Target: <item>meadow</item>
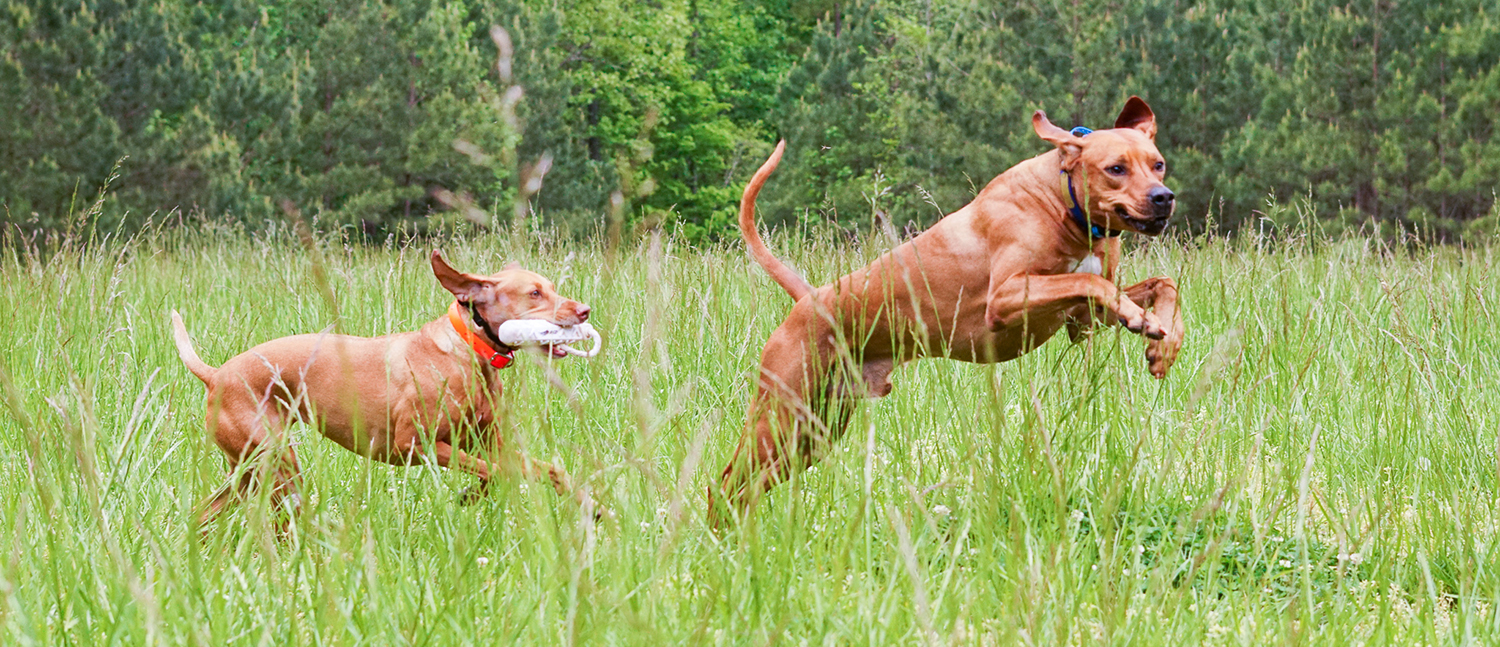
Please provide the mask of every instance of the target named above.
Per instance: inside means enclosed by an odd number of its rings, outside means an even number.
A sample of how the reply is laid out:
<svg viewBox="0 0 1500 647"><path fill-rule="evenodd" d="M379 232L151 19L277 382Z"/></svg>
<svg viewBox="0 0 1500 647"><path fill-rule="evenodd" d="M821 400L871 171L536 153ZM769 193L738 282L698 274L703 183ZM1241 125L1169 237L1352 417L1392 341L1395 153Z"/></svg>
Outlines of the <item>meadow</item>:
<svg viewBox="0 0 1500 647"><path fill-rule="evenodd" d="M1078 345L1061 336L1020 361L988 367L929 359L898 370L892 396L864 404L828 459L763 501L750 522L720 535L705 526L705 494L738 441L761 345L791 304L737 244L691 245L666 235L610 247L553 240L536 232L477 233L409 243L352 244L336 231L312 236L157 227L131 238L8 245L0 269L0 642L8 644L869 644L1473 644L1500 637L1497 517L1500 513L1500 290L1495 247L1433 247L1301 234L1181 237L1129 243L1123 281L1166 273L1182 283L1188 341L1168 380L1150 378L1138 336L1109 329ZM559 281L561 293L590 303L607 347L594 361L527 358L505 373L506 441L563 465L616 515L597 524L546 486L503 478L474 506L457 500L474 479L431 466L373 465L300 426L292 434L304 466L305 508L282 536L263 498L239 507L198 536L193 507L223 481L225 461L203 430L203 386L180 365L169 337L169 311L180 310L205 360L215 365L265 339L327 328L368 335L410 330L442 314L448 302L425 260L436 246L460 269L489 272L514 259ZM773 246L818 284L860 265L892 245L881 235L854 240L832 236L774 239Z"/></svg>

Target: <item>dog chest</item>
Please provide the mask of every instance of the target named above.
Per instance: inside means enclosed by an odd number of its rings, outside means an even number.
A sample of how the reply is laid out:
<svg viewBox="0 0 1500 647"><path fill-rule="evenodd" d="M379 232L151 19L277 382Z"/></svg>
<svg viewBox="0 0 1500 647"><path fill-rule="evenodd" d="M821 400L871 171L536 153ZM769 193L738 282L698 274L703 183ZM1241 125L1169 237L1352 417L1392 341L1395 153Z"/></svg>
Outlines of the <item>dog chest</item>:
<svg viewBox="0 0 1500 647"><path fill-rule="evenodd" d="M1069 273L1083 273L1088 274L1103 275L1103 270L1102 259L1097 255L1091 254L1072 263L1069 269Z"/></svg>

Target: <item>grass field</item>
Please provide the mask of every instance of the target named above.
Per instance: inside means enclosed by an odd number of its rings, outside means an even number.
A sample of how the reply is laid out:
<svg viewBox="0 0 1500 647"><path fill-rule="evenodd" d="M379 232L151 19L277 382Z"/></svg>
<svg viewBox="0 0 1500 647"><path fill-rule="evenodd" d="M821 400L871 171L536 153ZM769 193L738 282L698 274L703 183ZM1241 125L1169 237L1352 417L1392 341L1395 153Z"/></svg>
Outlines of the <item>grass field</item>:
<svg viewBox="0 0 1500 647"><path fill-rule="evenodd" d="M619 252L493 235L439 243L457 267L492 272L511 259L561 280L561 293L590 302L608 346L599 359L554 362L555 384L539 360L506 371L507 438L537 457L556 458L618 516L596 527L547 487L502 479L478 505L457 504L471 478L434 468L372 465L302 427L295 431L309 501L286 537L276 537L263 500L229 513L200 540L192 527L193 507L222 481L225 461L202 430L203 386L179 364L169 338L168 311L180 309L206 360L214 365L264 339L324 329L337 317L316 276L322 267L342 331L363 335L410 330L441 314L448 301L427 268L428 246L354 247L328 236L311 252L294 237L172 231L42 253L11 248L0 263L0 355L6 375L0 449L0 644L1036 644L1460 644L1498 640L1500 449L1500 286L1494 249L1395 248L1361 240L1165 239L1129 252L1124 279L1171 274L1183 285L1189 341L1169 380L1150 378L1138 337L1109 330L1078 346L1061 337L1021 360L991 368L930 359L898 371L893 396L866 404L830 458L765 501L751 524L719 537L704 527L705 492L737 442L759 349L790 303L736 244L706 250L649 241ZM875 238L860 244L781 241L779 248L816 283L858 266L889 244Z"/></svg>

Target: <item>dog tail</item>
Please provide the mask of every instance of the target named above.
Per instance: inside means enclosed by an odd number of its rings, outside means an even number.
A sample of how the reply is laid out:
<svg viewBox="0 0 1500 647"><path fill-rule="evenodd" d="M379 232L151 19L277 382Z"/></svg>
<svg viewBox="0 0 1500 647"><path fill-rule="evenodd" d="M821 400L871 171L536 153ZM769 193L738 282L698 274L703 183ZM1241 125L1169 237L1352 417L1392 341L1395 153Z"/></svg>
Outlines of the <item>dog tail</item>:
<svg viewBox="0 0 1500 647"><path fill-rule="evenodd" d="M179 356L188 369L205 384L209 384L217 370L203 362L194 349L183 320L177 311L173 310L172 315L174 338Z"/></svg>
<svg viewBox="0 0 1500 647"><path fill-rule="evenodd" d="M753 257L794 300L798 300L813 291L813 287L793 269L775 256L765 245L757 231L755 217L755 200L764 183L776 168L784 152L785 140L781 140L770 157L754 175L746 187L742 196L738 221L742 235Z"/></svg>

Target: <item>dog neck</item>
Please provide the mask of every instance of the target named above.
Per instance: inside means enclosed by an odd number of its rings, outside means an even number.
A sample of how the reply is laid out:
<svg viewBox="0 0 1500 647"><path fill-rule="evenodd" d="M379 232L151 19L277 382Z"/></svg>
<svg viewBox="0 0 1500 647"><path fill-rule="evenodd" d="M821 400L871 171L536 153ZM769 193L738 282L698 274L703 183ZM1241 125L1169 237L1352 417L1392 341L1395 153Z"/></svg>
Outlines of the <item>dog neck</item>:
<svg viewBox="0 0 1500 647"><path fill-rule="evenodd" d="M467 309L456 300L450 306L447 318L455 333L488 365L498 369L504 369L514 361L514 353L513 349L501 346L505 350L498 350L479 335L469 329L463 315Z"/></svg>
<svg viewBox="0 0 1500 647"><path fill-rule="evenodd" d="M1083 206L1078 199L1072 174L1061 168L1059 172L1061 187L1061 194L1064 199L1069 214L1074 222L1081 230L1086 232L1091 240L1105 238L1112 238L1120 236L1123 232L1119 230L1106 228L1093 223L1088 217Z"/></svg>
<svg viewBox="0 0 1500 647"><path fill-rule="evenodd" d="M994 196L1014 204L1021 209L1034 210L1039 207L1053 216L1046 220L1057 232L1061 238L1084 248L1084 254L1092 254L1094 244L1104 236L1091 236L1091 231L1076 220L1070 207L1078 203L1069 201L1067 174L1062 167L1061 153L1054 149L1020 163L995 178L982 193L989 192L992 188L1002 192ZM1021 189L1024 198L1010 192Z"/></svg>

